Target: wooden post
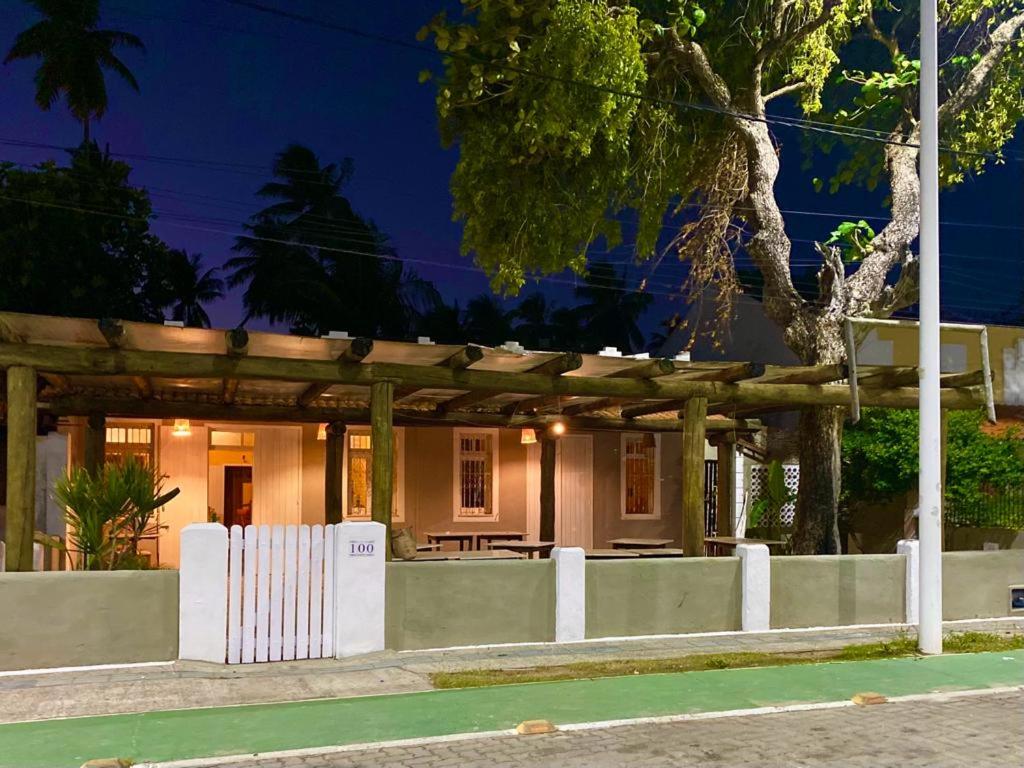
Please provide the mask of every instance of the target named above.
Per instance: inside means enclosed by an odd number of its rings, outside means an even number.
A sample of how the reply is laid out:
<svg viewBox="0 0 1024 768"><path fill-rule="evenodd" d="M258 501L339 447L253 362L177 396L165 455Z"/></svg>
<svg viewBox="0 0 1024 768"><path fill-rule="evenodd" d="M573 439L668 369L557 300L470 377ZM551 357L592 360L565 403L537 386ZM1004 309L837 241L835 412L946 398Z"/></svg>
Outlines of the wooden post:
<svg viewBox="0 0 1024 768"><path fill-rule="evenodd" d="M105 414L96 412L88 414L84 444L84 468L94 477L102 472L105 462L105 445L106 441L105 424Z"/></svg>
<svg viewBox="0 0 1024 768"><path fill-rule="evenodd" d="M342 493L342 482L344 467L344 443L346 431L346 425L341 422L332 422L327 425L326 432L325 459L325 523L334 524L343 522L344 499Z"/></svg>
<svg viewBox="0 0 1024 768"><path fill-rule="evenodd" d="M731 437L724 436L717 441L717 482L716 497L717 519L717 534L723 536L734 536L733 524L735 511L736 491L736 466L735 443Z"/></svg>
<svg viewBox="0 0 1024 768"><path fill-rule="evenodd" d="M371 384L371 445L372 453L371 486L372 490L371 513L372 520L386 525L385 551L387 558L391 559L391 526L393 490L393 462L394 456L393 433L393 406L394 384L390 381L379 381Z"/></svg>
<svg viewBox="0 0 1024 768"><path fill-rule="evenodd" d="M541 453L540 500L540 517L539 536L541 541L555 541L555 479L557 448L557 440L545 434L540 439Z"/></svg>
<svg viewBox="0 0 1024 768"><path fill-rule="evenodd" d="M704 481L705 423L707 407L707 397L695 397L686 401L682 413L683 423L682 470L681 475L683 504L682 517L682 545L685 556L702 556L704 552Z"/></svg>
<svg viewBox="0 0 1024 768"><path fill-rule="evenodd" d="M37 400L36 373L33 368L17 366L7 370L7 481L6 504L6 571L33 571L33 541L35 522L36 434Z"/></svg>

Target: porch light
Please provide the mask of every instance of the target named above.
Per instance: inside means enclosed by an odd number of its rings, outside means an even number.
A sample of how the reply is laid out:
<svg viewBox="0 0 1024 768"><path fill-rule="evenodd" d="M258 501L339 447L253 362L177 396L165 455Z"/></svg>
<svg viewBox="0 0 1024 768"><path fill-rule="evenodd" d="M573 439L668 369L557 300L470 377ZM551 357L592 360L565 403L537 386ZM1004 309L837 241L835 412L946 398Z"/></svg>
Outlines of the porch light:
<svg viewBox="0 0 1024 768"><path fill-rule="evenodd" d="M172 435L176 437L183 437L191 435L190 423L189 419L175 419L173 428L172 429Z"/></svg>
<svg viewBox="0 0 1024 768"><path fill-rule="evenodd" d="M327 437L327 423L321 423L318 428L317 437L317 441L326 441Z"/></svg>
<svg viewBox="0 0 1024 768"><path fill-rule="evenodd" d="M529 445L537 443L536 433L534 429L529 427L521 429L521 445Z"/></svg>
<svg viewBox="0 0 1024 768"><path fill-rule="evenodd" d="M556 421L551 424L550 429L551 434L557 437L564 435L566 431L566 426L564 422L560 421Z"/></svg>

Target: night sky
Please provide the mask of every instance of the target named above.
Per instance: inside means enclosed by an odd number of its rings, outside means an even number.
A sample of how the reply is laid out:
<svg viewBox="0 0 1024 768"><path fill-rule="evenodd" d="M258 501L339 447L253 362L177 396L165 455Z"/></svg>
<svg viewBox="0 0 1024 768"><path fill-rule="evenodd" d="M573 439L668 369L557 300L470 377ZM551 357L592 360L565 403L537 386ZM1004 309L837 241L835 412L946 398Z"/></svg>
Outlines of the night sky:
<svg viewBox="0 0 1024 768"><path fill-rule="evenodd" d="M378 225L408 264L436 283L447 299L461 302L488 289L487 279L459 252L460 226L452 221L448 181L458 154L439 145L433 86L417 84L418 71L438 64L438 57L347 36L338 32L274 18L215 0L119 0L104 3L103 25L133 32L145 41L147 53L122 52L142 86L138 95L114 76L108 77L110 108L93 135L114 152L184 159L171 162L126 158L134 167L132 182L149 188L158 217L152 229L170 245L203 254L209 266L223 263L243 220L264 205L252 194L268 177L272 156L290 142L309 144L325 162L352 157L356 172L346 192L358 212ZM1019 131L1006 163L942 196L943 301L946 320L1021 321L1024 286L1024 131ZM815 195L802 165L797 131L779 130L785 159L778 189L783 208L841 214L834 218L787 214L792 237L825 239L834 225L850 215L884 215L881 195L852 189L835 196ZM45 114L34 105L31 61L0 67L0 140L25 140L70 147L80 142L81 130L62 105ZM273 0L278 6L412 41L417 29L443 5L443 0L364 3ZM669 296L686 272L678 262L668 258L648 280L658 300L643 322L648 331L684 306ZM0 44L6 52L17 33L37 20L31 8L17 0L0 0ZM238 293L208 308L215 326L233 327L242 315ZM26 163L60 156L59 152L0 145L0 159ZM539 283L545 292L562 304L571 303L573 276L566 274ZM816 260L810 243L796 242L793 262L805 266ZM644 272L634 267L629 281L634 285ZM168 215L186 216L194 221L171 220Z"/></svg>

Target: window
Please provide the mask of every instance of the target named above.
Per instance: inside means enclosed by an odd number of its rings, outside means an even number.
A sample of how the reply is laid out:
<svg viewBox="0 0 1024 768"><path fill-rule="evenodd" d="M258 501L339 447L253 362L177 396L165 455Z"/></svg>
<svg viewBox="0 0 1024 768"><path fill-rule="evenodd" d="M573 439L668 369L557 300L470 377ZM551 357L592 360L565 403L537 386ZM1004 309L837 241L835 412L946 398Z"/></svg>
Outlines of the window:
<svg viewBox="0 0 1024 768"><path fill-rule="evenodd" d="M497 439L497 430L471 430L455 429L454 434L454 500L454 520L496 520L498 513L498 478L495 470L498 458Z"/></svg>
<svg viewBox="0 0 1024 768"><path fill-rule="evenodd" d="M370 520L372 510L372 443L370 431L366 428L356 429L349 428L345 435L346 465L344 496L345 494L345 519L358 520ZM393 522L404 522L404 491L402 480L404 473L404 435L402 429L395 429L394 435L393 489L392 518Z"/></svg>
<svg viewBox="0 0 1024 768"><path fill-rule="evenodd" d="M647 434L622 434L620 444L621 465L620 478L622 519L660 519L660 435Z"/></svg>
<svg viewBox="0 0 1024 768"><path fill-rule="evenodd" d="M211 429L209 435L209 443L211 448L254 448L255 436L254 432L241 432Z"/></svg>
<svg viewBox="0 0 1024 768"><path fill-rule="evenodd" d="M112 424L106 427L105 447L105 461L122 464L126 457L132 456L145 466L152 466L154 453L153 448L153 427L149 424L127 424Z"/></svg>

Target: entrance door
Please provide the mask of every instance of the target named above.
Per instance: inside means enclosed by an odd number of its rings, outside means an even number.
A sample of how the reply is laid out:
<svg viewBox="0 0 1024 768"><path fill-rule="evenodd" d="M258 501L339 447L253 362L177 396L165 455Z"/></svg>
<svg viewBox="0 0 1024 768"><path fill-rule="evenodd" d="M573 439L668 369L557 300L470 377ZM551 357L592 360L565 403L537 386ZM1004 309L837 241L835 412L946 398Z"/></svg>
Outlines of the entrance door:
<svg viewBox="0 0 1024 768"><path fill-rule="evenodd" d="M260 427L256 429L253 466L253 495L252 522L256 525L296 525L301 523L301 500L302 488L301 465L301 427L283 426L279 427Z"/></svg>
<svg viewBox="0 0 1024 768"><path fill-rule="evenodd" d="M252 523L252 506L253 494L251 466L224 466L224 497L223 501L224 519L224 525L229 528L235 524L244 527Z"/></svg>
<svg viewBox="0 0 1024 768"><path fill-rule="evenodd" d="M556 541L559 546L569 546L591 548L593 543L593 441L591 435L565 435L557 441L557 454L555 489L556 511L555 525Z"/></svg>

